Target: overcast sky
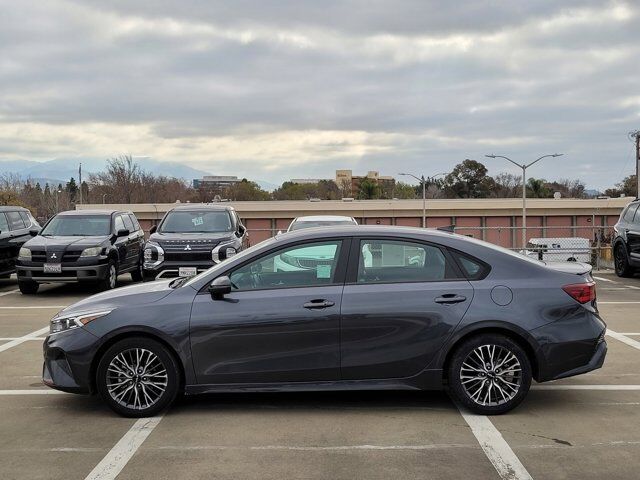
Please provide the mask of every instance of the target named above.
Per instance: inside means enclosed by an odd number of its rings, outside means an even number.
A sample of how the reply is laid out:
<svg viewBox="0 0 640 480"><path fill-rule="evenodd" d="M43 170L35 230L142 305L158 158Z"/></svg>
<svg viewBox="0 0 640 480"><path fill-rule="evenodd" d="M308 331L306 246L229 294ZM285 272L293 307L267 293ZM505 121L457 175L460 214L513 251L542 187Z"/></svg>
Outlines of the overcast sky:
<svg viewBox="0 0 640 480"><path fill-rule="evenodd" d="M526 162L546 153L565 153L564 158L541 161L529 174L550 179L564 177L579 178L592 188L607 187L635 171L632 146L626 132L640 127L640 8L637 1L416 1L248 0L112 1L2 0L0 18L0 158L41 160L73 156L109 157L124 153L182 162L218 174L235 174L278 183L292 177L332 177L336 168L351 168L357 173L373 169L392 176L401 171L427 175L446 171L465 158L482 159L492 174L512 170L504 160L484 159L484 154L495 153Z"/></svg>

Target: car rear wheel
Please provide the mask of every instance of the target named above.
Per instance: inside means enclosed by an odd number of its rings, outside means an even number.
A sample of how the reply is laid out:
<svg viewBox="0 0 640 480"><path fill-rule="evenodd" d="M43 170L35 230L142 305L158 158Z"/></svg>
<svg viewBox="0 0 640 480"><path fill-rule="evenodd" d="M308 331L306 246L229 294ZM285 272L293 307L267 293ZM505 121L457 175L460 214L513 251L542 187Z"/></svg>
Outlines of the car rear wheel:
<svg viewBox="0 0 640 480"><path fill-rule="evenodd" d="M454 353L449 365L448 374L449 389L454 399L476 414L490 415L506 413L522 402L529 390L532 376L530 362L525 351L515 342L507 337L497 334L483 334L465 341Z"/></svg>
<svg viewBox="0 0 640 480"><path fill-rule="evenodd" d="M101 396L111 409L121 415L128 417L146 417L155 415L171 405L178 393L180 383L178 366L174 358L167 348L160 343L148 338L140 337L132 337L118 342L108 349L99 362L96 379L97 388Z"/></svg>
<svg viewBox="0 0 640 480"><path fill-rule="evenodd" d="M628 277L633 275L633 271L629 263L627 252L625 246L620 242L614 249L614 259L615 273L620 277Z"/></svg>
<svg viewBox="0 0 640 480"><path fill-rule="evenodd" d="M22 294L29 295L37 293L38 289L39 289L39 285L37 282L31 281L19 281L18 283L19 289Z"/></svg>

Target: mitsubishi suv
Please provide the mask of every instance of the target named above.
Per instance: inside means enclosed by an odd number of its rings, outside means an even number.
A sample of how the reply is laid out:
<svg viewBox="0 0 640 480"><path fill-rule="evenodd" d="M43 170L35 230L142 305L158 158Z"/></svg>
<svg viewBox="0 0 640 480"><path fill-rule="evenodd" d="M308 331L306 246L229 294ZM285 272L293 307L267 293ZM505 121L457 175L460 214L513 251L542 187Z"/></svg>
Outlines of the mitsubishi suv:
<svg viewBox="0 0 640 480"><path fill-rule="evenodd" d="M144 281L151 281L156 279L193 276L236 254L248 245L248 235L234 208L229 205L199 204L201 205L181 205L168 211L157 227L150 228L151 235L144 249Z"/></svg>
<svg viewBox="0 0 640 480"><path fill-rule="evenodd" d="M118 274L130 273L134 281L142 281L141 261L144 242L144 234L134 214L130 212L110 210L80 210L59 213L48 221L39 233L33 232L34 236L21 247L16 264L19 288L23 294L36 294L41 283L95 283L102 291L116 288Z"/></svg>

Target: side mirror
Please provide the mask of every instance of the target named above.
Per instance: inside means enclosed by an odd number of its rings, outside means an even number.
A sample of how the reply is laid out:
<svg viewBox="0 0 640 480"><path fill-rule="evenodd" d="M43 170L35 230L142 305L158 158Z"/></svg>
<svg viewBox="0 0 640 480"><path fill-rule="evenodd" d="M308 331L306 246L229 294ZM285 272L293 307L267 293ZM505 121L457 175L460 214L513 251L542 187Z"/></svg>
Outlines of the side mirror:
<svg viewBox="0 0 640 480"><path fill-rule="evenodd" d="M222 299L225 295L231 293L232 288L230 278L227 276L222 276L213 280L209 286L208 289L213 299L218 300Z"/></svg>
<svg viewBox="0 0 640 480"><path fill-rule="evenodd" d="M278 231L276 235L280 235L284 232L282 230L278 230Z"/></svg>
<svg viewBox="0 0 640 480"><path fill-rule="evenodd" d="M37 236L39 234L40 230L41 229L34 228L29 230L29 234L33 237Z"/></svg>
<svg viewBox="0 0 640 480"><path fill-rule="evenodd" d="M130 235L130 231L127 229L121 229L117 231L117 237L125 237Z"/></svg>
<svg viewBox="0 0 640 480"><path fill-rule="evenodd" d="M157 230L157 225L153 225L149 230L150 235L151 234L154 234Z"/></svg>
<svg viewBox="0 0 640 480"><path fill-rule="evenodd" d="M242 237L246 232L246 227L242 226L244 225L239 224L237 230L237 235L238 237Z"/></svg>

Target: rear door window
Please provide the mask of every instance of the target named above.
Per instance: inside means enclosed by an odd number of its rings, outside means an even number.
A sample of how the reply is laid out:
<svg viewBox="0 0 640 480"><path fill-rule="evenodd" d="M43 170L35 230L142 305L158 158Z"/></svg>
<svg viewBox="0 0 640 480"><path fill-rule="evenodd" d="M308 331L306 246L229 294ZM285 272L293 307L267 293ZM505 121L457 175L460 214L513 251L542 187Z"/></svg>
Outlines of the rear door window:
<svg viewBox="0 0 640 480"><path fill-rule="evenodd" d="M359 256L359 265L356 283L388 283L441 281L455 277L452 273L451 268L443 251L437 246L406 241L387 239L370 239L360 241Z"/></svg>
<svg viewBox="0 0 640 480"><path fill-rule="evenodd" d="M4 212L0 212L0 233L3 233L9 230L9 227L7 219Z"/></svg>
<svg viewBox="0 0 640 480"><path fill-rule="evenodd" d="M623 220L626 222L631 223L634 221L634 216L640 204L632 204L630 205L629 205L623 216ZM640 220L639 216L636 221Z"/></svg>
<svg viewBox="0 0 640 480"><path fill-rule="evenodd" d="M18 211L10 211L6 213L9 224L10 230L18 230L26 228L25 222L22 217Z"/></svg>
<svg viewBox="0 0 640 480"><path fill-rule="evenodd" d="M490 271L490 267L485 263L475 258L460 252L450 250L451 255L456 259L465 277L470 280L479 280L485 278ZM540 244L536 247L539 248ZM542 246L546 248L546 245Z"/></svg>

